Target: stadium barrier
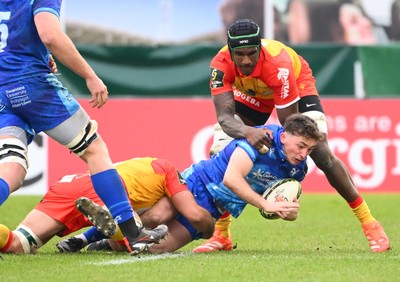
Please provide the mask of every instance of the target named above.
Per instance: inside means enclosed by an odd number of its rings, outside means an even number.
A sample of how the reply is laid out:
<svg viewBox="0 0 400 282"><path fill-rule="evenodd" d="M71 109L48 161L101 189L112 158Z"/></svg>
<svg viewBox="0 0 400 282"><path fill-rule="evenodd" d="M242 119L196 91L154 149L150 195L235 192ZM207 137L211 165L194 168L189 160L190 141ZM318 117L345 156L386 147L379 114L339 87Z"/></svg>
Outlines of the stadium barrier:
<svg viewBox="0 0 400 282"><path fill-rule="evenodd" d="M150 156L170 159L181 170L202 159L208 158L208 150L212 142L213 132L212 126L217 121L211 98L159 98L155 99L137 98L129 99L112 99L100 110L92 109L87 99L80 99L81 104L90 115L99 122L99 132L108 145L112 160L117 162L128 158ZM327 98L322 101L327 117L329 129L329 142L336 155L347 165L360 192L400 192L399 184L400 168L400 123L398 112L400 105L400 99L337 99ZM29 156L31 164L24 187L16 194L44 194L49 185L64 175L87 170L84 163L62 146L40 134L30 146ZM329 193L334 191L320 171L310 162L309 173L302 185L305 193ZM277 118L273 115L269 122L278 123Z"/></svg>

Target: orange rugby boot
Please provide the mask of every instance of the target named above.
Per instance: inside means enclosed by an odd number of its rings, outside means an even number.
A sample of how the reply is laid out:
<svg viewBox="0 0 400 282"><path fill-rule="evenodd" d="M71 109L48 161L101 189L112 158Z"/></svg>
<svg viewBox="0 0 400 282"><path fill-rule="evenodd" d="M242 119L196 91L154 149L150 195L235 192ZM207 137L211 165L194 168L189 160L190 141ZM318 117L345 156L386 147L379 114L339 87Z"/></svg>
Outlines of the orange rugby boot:
<svg viewBox="0 0 400 282"><path fill-rule="evenodd" d="M390 245L389 240L383 228L380 223L376 220L372 222L367 224L363 224L362 227L364 233L369 242L370 247L372 252L384 252L390 249Z"/></svg>
<svg viewBox="0 0 400 282"><path fill-rule="evenodd" d="M192 250L194 251L192 252L201 253L206 253L220 251L231 251L231 250L236 248L236 244L234 247L232 243L232 238L228 238L221 236L219 231L217 228L216 231L213 236L201 245Z"/></svg>

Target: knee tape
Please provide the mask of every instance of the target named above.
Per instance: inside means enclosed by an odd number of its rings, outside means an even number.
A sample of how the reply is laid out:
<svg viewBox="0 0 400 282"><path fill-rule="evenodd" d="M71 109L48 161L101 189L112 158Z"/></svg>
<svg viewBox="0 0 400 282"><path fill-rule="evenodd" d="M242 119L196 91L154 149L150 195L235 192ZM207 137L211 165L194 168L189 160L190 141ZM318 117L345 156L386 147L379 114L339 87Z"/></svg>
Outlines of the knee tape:
<svg viewBox="0 0 400 282"><path fill-rule="evenodd" d="M16 230L12 231L14 235L16 235L19 239L23 248L25 254L32 254L43 245L40 239L34 234L30 228L24 225L19 225Z"/></svg>
<svg viewBox="0 0 400 282"><path fill-rule="evenodd" d="M213 144L211 145L210 152L209 151L210 156L215 154L217 153L227 146L234 138L231 137L225 133L219 123L215 123L217 124L214 124L214 135ZM243 123L242 119L237 115L235 113L234 118L237 120Z"/></svg>
<svg viewBox="0 0 400 282"><path fill-rule="evenodd" d="M224 132L218 122L214 126L214 135L213 144L211 145L210 152L210 156L216 154L229 144L229 142L233 140L233 138L229 136Z"/></svg>
<svg viewBox="0 0 400 282"><path fill-rule="evenodd" d="M29 168L28 157L27 147L22 141L16 138L3 138L1 139L0 140L0 163L7 163L14 162L18 163L23 166L26 171Z"/></svg>
<svg viewBox="0 0 400 282"><path fill-rule="evenodd" d="M97 129L98 128L97 123L95 120L90 120L90 121L87 126L78 133L70 143L66 144L67 148L78 156L82 156L91 143L98 138Z"/></svg>
<svg viewBox="0 0 400 282"><path fill-rule="evenodd" d="M317 123L319 130L323 133L328 134L328 130L327 121L325 116L324 113L323 113L319 111L307 111L309 112L304 112L303 114L311 118Z"/></svg>

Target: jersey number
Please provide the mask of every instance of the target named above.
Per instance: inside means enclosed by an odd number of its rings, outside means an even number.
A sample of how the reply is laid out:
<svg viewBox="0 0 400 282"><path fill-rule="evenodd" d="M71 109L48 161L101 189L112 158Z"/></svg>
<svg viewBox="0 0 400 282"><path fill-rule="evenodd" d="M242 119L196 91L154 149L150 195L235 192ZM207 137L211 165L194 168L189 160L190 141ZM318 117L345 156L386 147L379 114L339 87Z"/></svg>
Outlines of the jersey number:
<svg viewBox="0 0 400 282"><path fill-rule="evenodd" d="M8 30L8 26L4 23L1 22L4 20L9 20L10 18L11 12L0 12L0 53L4 51L3 49L7 46L7 39L9 34Z"/></svg>

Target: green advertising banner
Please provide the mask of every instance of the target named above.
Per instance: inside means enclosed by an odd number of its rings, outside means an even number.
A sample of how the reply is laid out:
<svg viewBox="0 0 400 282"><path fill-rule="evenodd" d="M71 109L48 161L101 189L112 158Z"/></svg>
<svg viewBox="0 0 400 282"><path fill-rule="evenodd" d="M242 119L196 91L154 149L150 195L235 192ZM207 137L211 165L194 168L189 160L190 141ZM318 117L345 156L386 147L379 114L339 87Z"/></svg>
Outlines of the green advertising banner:
<svg viewBox="0 0 400 282"><path fill-rule="evenodd" d="M218 45L191 44L189 45L152 46L131 46L125 47L90 45L78 45L78 49L85 58L107 85L111 96L143 96L147 97L202 96L210 96L209 85L209 62L222 46ZM355 97L355 76L354 65L356 61L361 61L365 96L370 97L400 95L400 80L396 78L397 65L400 60L400 45L360 47L328 44L296 46L293 48L308 61L312 69L317 82L317 87L321 96L342 96ZM79 96L85 96L89 94L84 81L74 73L59 64L60 79L73 93Z"/></svg>
<svg viewBox="0 0 400 282"><path fill-rule="evenodd" d="M400 65L400 45L396 44L397 45L390 45L378 47L363 47L358 49L358 56L362 64L362 68L364 83L365 93L367 97L383 97L396 96L400 97L400 81L399 77Z"/></svg>

